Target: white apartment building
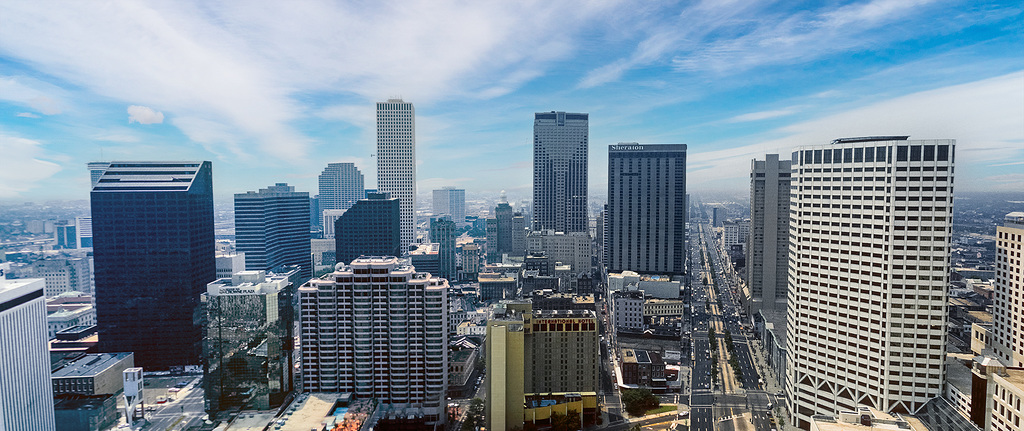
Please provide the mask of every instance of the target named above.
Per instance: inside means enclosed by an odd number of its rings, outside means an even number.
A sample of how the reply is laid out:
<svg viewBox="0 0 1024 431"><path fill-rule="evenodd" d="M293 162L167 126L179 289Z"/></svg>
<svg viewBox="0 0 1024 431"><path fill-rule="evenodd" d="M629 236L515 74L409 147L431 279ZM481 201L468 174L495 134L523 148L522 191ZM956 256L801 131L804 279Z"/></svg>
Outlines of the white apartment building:
<svg viewBox="0 0 1024 431"><path fill-rule="evenodd" d="M338 264L334 272L320 279L313 279L299 288L300 304L303 387L306 392L350 392L361 398L376 398L387 403L404 405L427 418L428 423L443 420L447 387L448 362L447 281L427 273L416 272L414 267L401 263L397 257L365 257L354 260L350 265Z"/></svg>
<svg viewBox="0 0 1024 431"><path fill-rule="evenodd" d="M385 102L376 103L377 169L378 192L390 193L391 198L400 199L401 246L405 247L415 241L416 156L415 151L415 111L412 103L407 103L400 99L390 99Z"/></svg>
<svg viewBox="0 0 1024 431"><path fill-rule="evenodd" d="M885 412L914 413L930 399L942 395L946 337L946 308L952 209L954 140L912 140L895 136L837 139L830 144L805 147L794 153L790 229L786 388L792 424L809 430L812 416L852 410L861 404Z"/></svg>
<svg viewBox="0 0 1024 431"><path fill-rule="evenodd" d="M1013 212L1006 215L1004 225L997 227L996 250L996 273L993 300L993 311L992 342L996 356L1008 367L1024 367L1024 311L1020 307L1020 298L1024 298L1024 264L1021 259L1024 252L1024 212Z"/></svg>
<svg viewBox="0 0 1024 431"><path fill-rule="evenodd" d="M0 350L0 417L0 430L11 431L52 431L56 429L47 337L46 309L44 301L45 280L41 279L26 279L8 280L0 279L0 342L5 348Z"/></svg>

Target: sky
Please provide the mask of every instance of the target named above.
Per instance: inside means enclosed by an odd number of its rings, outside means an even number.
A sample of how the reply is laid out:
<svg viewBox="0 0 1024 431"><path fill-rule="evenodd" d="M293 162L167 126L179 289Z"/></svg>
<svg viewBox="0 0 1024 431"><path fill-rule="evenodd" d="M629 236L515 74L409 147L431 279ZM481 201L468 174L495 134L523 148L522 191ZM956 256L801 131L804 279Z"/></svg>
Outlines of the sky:
<svg viewBox="0 0 1024 431"><path fill-rule="evenodd" d="M376 185L374 102L399 97L416 105L417 179L420 194L442 186L463 187L468 193L528 198L531 192L533 113L553 110L590 113L589 185L593 197L606 194L607 145L623 142L688 144L688 190L694 193L748 189L750 160L771 152L788 155L795 146L825 143L840 136L911 135L911 139L956 138L957 191L1024 190L1024 7L1018 2L901 0L833 1L483 1L416 1L52 1L0 1L0 202L89 198L87 162L103 160L212 160L217 200L283 181L316 195L318 174L330 162L354 162L365 175L368 189Z"/></svg>

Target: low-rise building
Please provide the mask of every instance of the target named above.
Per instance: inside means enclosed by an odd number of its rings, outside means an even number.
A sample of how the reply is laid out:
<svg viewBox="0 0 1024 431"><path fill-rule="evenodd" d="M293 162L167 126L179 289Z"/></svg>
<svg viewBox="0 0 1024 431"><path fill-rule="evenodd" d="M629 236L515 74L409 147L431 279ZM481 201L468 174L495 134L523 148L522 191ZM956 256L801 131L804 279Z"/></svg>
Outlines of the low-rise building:
<svg viewBox="0 0 1024 431"><path fill-rule="evenodd" d="M919 421L911 417L906 417L885 413L866 406L860 406L854 411L840 411L837 416L825 415L815 415L811 417L810 431L872 431L877 430L928 431L927 427Z"/></svg>
<svg viewBox="0 0 1024 431"><path fill-rule="evenodd" d="M681 316L685 314L686 306L686 302L681 300L674 300L651 298L644 301L643 315L652 317L657 316Z"/></svg>
<svg viewBox="0 0 1024 431"><path fill-rule="evenodd" d="M51 340L55 338L57 332L76 326L91 326L96 325L96 311L93 305L93 298L80 292L66 292L46 301L47 310L48 335Z"/></svg>
<svg viewBox="0 0 1024 431"><path fill-rule="evenodd" d="M409 252L409 256L412 264L418 271L428 273L441 278L441 274L440 243L425 243L419 245L416 249Z"/></svg>
<svg viewBox="0 0 1024 431"><path fill-rule="evenodd" d="M54 414L58 431L102 431L114 428L118 420L117 397L113 395L95 395L64 394L54 396Z"/></svg>
<svg viewBox="0 0 1024 431"><path fill-rule="evenodd" d="M478 274L478 281L480 288L480 300L486 302L513 298L517 291L517 281L515 278L506 276L502 274L493 272L487 272Z"/></svg>
<svg viewBox="0 0 1024 431"><path fill-rule="evenodd" d="M620 350L619 363L621 378L619 384L621 388L646 388L656 392L663 392L667 386L667 382L665 374L665 364L659 352L625 348Z"/></svg>
<svg viewBox="0 0 1024 431"><path fill-rule="evenodd" d="M612 293L612 309L613 321L616 331L628 330L632 331L641 330L645 327L644 310L645 295L643 291L635 290L620 290Z"/></svg>
<svg viewBox="0 0 1024 431"><path fill-rule="evenodd" d="M674 279L667 275L657 275L641 274L631 271L624 271L620 273L612 273L608 274L608 288L611 292L634 288L645 292L646 296L651 297L665 299L679 299L682 287L682 283L680 279Z"/></svg>
<svg viewBox="0 0 1024 431"><path fill-rule="evenodd" d="M115 395L123 389L122 374L125 369L134 367L134 353L127 352L125 353L109 353L85 354L72 361L58 365L51 373L52 386L54 395L65 394L100 395Z"/></svg>

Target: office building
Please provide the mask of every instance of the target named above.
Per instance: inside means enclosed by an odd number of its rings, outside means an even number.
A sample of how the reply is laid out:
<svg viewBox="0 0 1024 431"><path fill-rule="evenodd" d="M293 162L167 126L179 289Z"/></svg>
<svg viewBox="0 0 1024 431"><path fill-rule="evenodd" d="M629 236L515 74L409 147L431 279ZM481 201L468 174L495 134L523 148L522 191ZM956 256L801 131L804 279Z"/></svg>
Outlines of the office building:
<svg viewBox="0 0 1024 431"><path fill-rule="evenodd" d="M198 162L112 162L91 191L97 318L101 352L135 352L135 365L152 370L166 369L176 366L200 364L202 329L195 318L200 295L216 274L211 163Z"/></svg>
<svg viewBox="0 0 1024 431"><path fill-rule="evenodd" d="M587 113L551 112L535 113L534 132L533 226L533 230L551 230L567 233L588 232L588 176L589 120Z"/></svg>
<svg viewBox="0 0 1024 431"><path fill-rule="evenodd" d="M336 263L336 243L334 238L330 239L315 239L310 239L312 258L312 265L314 272L314 278L316 275L331 271Z"/></svg>
<svg viewBox="0 0 1024 431"><path fill-rule="evenodd" d="M335 239L336 263L350 262L361 256L386 255L401 255L400 204L399 200L391 197L386 193L371 193L367 199L359 200L335 222Z"/></svg>
<svg viewBox="0 0 1024 431"><path fill-rule="evenodd" d="M245 257L244 253L229 253L227 254L220 254L216 255L216 279L229 278L234 274L245 270Z"/></svg>
<svg viewBox="0 0 1024 431"><path fill-rule="evenodd" d="M401 215L401 243L403 247L413 243L416 239L415 228L416 167L415 138L415 111L412 103L407 103L400 99L390 99L385 102L376 103L377 165L378 192L388 193L400 201Z"/></svg>
<svg viewBox="0 0 1024 431"><path fill-rule="evenodd" d="M420 272L428 273L439 277L441 263L440 258L440 245L437 243L423 243L413 246L416 248L409 251L408 256L412 265Z"/></svg>
<svg viewBox="0 0 1024 431"><path fill-rule="evenodd" d="M486 380L487 394L485 398L485 416L488 420L487 430L510 431L515 428L523 429L525 388L527 365L525 328L527 324L522 312L513 308L496 306L494 316L487 322L485 341Z"/></svg>
<svg viewBox="0 0 1024 431"><path fill-rule="evenodd" d="M47 344L46 311L44 301L44 279L24 279L12 280L0 279L0 345L6 346L0 352L0 429L15 431L55 431L53 392L50 382L50 361Z"/></svg>
<svg viewBox="0 0 1024 431"><path fill-rule="evenodd" d="M75 221L77 238L76 239L79 248L90 248L93 246L92 235L92 224L91 217L76 217Z"/></svg>
<svg viewBox="0 0 1024 431"><path fill-rule="evenodd" d="M310 206L310 218L311 236L318 232L322 232L324 227L322 223L320 206L319 201L319 195L310 198L309 204Z"/></svg>
<svg viewBox="0 0 1024 431"><path fill-rule="evenodd" d="M1024 246L1024 212L1013 212L1006 215L1003 225L997 227L996 242L996 271L993 301L993 309L992 342L996 356L1008 367L1024 367L1024 311L1020 307L1019 300L1024 297L1024 267L1021 257Z"/></svg>
<svg viewBox="0 0 1024 431"><path fill-rule="evenodd" d="M827 145L803 147L794 153L790 229L786 382L791 424L808 430L813 415L852 410L861 404L886 412L912 413L943 393L947 320L946 307L951 231L954 140L915 140L894 136L838 139Z"/></svg>
<svg viewBox="0 0 1024 431"><path fill-rule="evenodd" d="M441 218L432 218L430 225L430 242L439 244L439 253L440 267L437 275L450 281L454 281L458 279L456 271L456 238L458 235L455 221L448 218L445 217Z"/></svg>
<svg viewBox="0 0 1024 431"><path fill-rule="evenodd" d="M608 146L608 203L604 222L608 235L606 239L608 270L616 272L628 270L644 273L673 274L681 275L685 272L686 254L685 240L686 236L686 145L676 144L658 145L629 143Z"/></svg>
<svg viewBox="0 0 1024 431"><path fill-rule="evenodd" d="M73 221L62 220L56 222L54 228L55 249L75 249L79 248L77 237L77 228Z"/></svg>
<svg viewBox="0 0 1024 431"><path fill-rule="evenodd" d="M722 239L721 245L723 250L729 251L735 246L739 246L741 250L746 248L747 239L749 235L750 223L750 219L733 219L723 222Z"/></svg>
<svg viewBox="0 0 1024 431"><path fill-rule="evenodd" d="M317 197L318 209L317 215L326 210L347 210L359 200L364 198L364 176L353 163L329 163L319 177L319 193Z"/></svg>
<svg viewBox="0 0 1024 431"><path fill-rule="evenodd" d="M134 354L129 352L113 353L86 354L67 362L58 364L52 371L51 376L52 391L54 395L69 394L92 395L114 395L123 390L122 374L126 369L134 367Z"/></svg>
<svg viewBox="0 0 1024 431"><path fill-rule="evenodd" d="M501 273L491 272L481 272L478 276L478 282L480 293L480 301L486 302L514 298L518 289L518 283L516 278Z"/></svg>
<svg viewBox="0 0 1024 431"><path fill-rule="evenodd" d="M592 244L588 232L579 232L565 233L548 230L530 232L526 239L527 247L527 253L537 255L541 254L546 255L552 264L559 262L566 265L570 265L572 271L577 274L582 273L590 274L592 263Z"/></svg>
<svg viewBox="0 0 1024 431"><path fill-rule="evenodd" d="M323 210L322 223L323 228L322 235L322 239L335 239L335 225L338 219L344 214L346 210Z"/></svg>
<svg viewBox="0 0 1024 431"><path fill-rule="evenodd" d="M787 299L790 208L791 173L791 160L780 160L778 154L767 154L764 161L753 160L751 165L750 196L750 206L751 210L750 227L746 250L746 281L751 296L749 314L754 315L759 310L784 311Z"/></svg>
<svg viewBox="0 0 1024 431"><path fill-rule="evenodd" d="M461 258L463 270L463 277L470 280L475 279L480 270L480 244L472 243L462 245L461 254Z"/></svg>
<svg viewBox="0 0 1024 431"><path fill-rule="evenodd" d="M108 162L87 162L87 167L90 173L91 183L91 187L95 187L99 181L99 179L105 171L111 164Z"/></svg>
<svg viewBox="0 0 1024 431"><path fill-rule="evenodd" d="M92 293L92 275L88 259L84 258L54 257L33 262L25 267L24 272L26 278L44 278L46 282L45 292L47 297L53 297L70 292Z"/></svg>
<svg viewBox="0 0 1024 431"><path fill-rule="evenodd" d="M207 290L202 296L206 325L204 329L204 385L207 411L211 417L217 417L220 412L235 409L251 409L264 410L280 406L293 387L292 363L294 314L292 303L295 287L289 278L299 273L298 267L287 267L281 275L262 271L245 271L234 274L231 278L222 278L208 284Z"/></svg>
<svg viewBox="0 0 1024 431"><path fill-rule="evenodd" d="M311 251L309 237L310 226L308 217L309 207L309 197L307 192L296 192L293 187L281 182L258 191L234 194L234 206L236 249L245 255L246 269L256 271L294 265L300 267L300 277L307 278L313 276L309 262Z"/></svg>
<svg viewBox="0 0 1024 431"><path fill-rule="evenodd" d="M377 398L383 402L408 407L407 413L425 418L428 424L444 424L448 373L447 281L416 270L413 266L403 265L396 257L367 257L354 260L349 266L339 264L337 270L328 277L310 280L299 289L301 313L303 390L307 392L348 392L359 398Z"/></svg>
<svg viewBox="0 0 1024 431"><path fill-rule="evenodd" d="M526 240L525 220L521 213L514 212L503 190L499 203L495 208L493 218L488 218L486 222L487 244L487 263L498 263L503 261L503 256L515 256L520 257L524 256L526 249Z"/></svg>
<svg viewBox="0 0 1024 431"><path fill-rule="evenodd" d="M640 332L647 326L644 315L645 296L643 291L639 290L619 290L611 292L611 312L615 331L625 331Z"/></svg>
<svg viewBox="0 0 1024 431"><path fill-rule="evenodd" d="M466 224L465 215L465 190L452 187L444 187L442 188L433 190L433 203L432 201L433 213L436 216L449 215L454 222L460 226Z"/></svg>

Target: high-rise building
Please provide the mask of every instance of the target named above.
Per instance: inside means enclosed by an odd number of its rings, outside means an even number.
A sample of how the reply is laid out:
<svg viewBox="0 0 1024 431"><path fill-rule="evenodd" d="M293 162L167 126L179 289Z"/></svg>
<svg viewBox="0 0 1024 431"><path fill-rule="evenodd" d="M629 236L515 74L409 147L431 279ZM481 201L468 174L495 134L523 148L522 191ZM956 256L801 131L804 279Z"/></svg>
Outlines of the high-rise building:
<svg viewBox="0 0 1024 431"><path fill-rule="evenodd" d="M237 251L245 255L246 269L254 271L268 270L282 266L300 266L300 277L307 278L311 277L309 229L309 197L307 192L295 192L294 187L282 182L258 191L234 194L235 239Z"/></svg>
<svg viewBox="0 0 1024 431"><path fill-rule="evenodd" d="M670 274L681 274L685 273L686 253L685 238L686 209L685 205L686 185L686 145L678 144L657 145L630 143L621 143L608 146L608 202L605 223L608 235L606 239L608 271L615 272L629 270L645 273Z"/></svg>
<svg viewBox="0 0 1024 431"><path fill-rule="evenodd" d="M0 423L0 429L15 431L52 431L56 429L48 347L46 308L44 302L44 290L45 282L41 279L26 279L10 280L0 279L0 342L6 348L0 349Z"/></svg>
<svg viewBox="0 0 1024 431"><path fill-rule="evenodd" d="M30 278L44 278L46 282L45 292L47 297L53 297L70 292L79 292L91 294L93 290L92 285L92 274L88 260L84 258L67 258L55 257L47 259L39 260L28 265L25 271Z"/></svg>
<svg viewBox="0 0 1024 431"><path fill-rule="evenodd" d="M73 221L72 222L65 220L56 222L54 228L55 248L60 249L75 249L79 248L77 228Z"/></svg>
<svg viewBox="0 0 1024 431"><path fill-rule="evenodd" d="M487 263L503 262L503 255L516 256L524 256L526 251L525 230L525 219L521 213L514 212L503 190L499 203L494 210L495 217L487 219Z"/></svg>
<svg viewBox="0 0 1024 431"><path fill-rule="evenodd" d="M294 308L292 304L295 288L289 279L299 273L299 267L291 267L281 274L269 274L264 271L245 271L234 274L229 278L222 278L208 284L206 293L202 294L203 313L206 322L204 342L204 383L207 411L211 417L217 417L219 412L235 408L264 410L280 406L286 395L293 390L292 365Z"/></svg>
<svg viewBox="0 0 1024 431"><path fill-rule="evenodd" d="M330 210L346 210L358 200L364 198L364 176L353 163L329 163L319 177L319 192L318 199L319 211Z"/></svg>
<svg viewBox="0 0 1024 431"><path fill-rule="evenodd" d="M90 248L93 246L92 237L92 224L91 217L76 217L75 223L76 227L77 243L80 248Z"/></svg>
<svg viewBox="0 0 1024 431"><path fill-rule="evenodd" d="M431 219L430 230L430 241L439 244L439 248L440 270L438 276L453 281L458 279L456 272L456 239L457 235L456 224L453 220L445 217Z"/></svg>
<svg viewBox="0 0 1024 431"><path fill-rule="evenodd" d="M323 239L335 239L335 225L338 219L344 214L346 210L324 210L322 218L323 232Z"/></svg>
<svg viewBox="0 0 1024 431"><path fill-rule="evenodd" d="M349 266L341 266L329 277L311 280L299 288L302 350L303 390L313 392L349 392L360 398L376 398L384 402L408 407L408 412L426 419L428 424L443 424L445 414L448 371L447 281L402 264L397 257L377 257L356 258Z"/></svg>
<svg viewBox="0 0 1024 431"><path fill-rule="evenodd" d="M830 144L799 148L793 155L793 194L791 200L787 326L786 388L792 424L808 430L813 415L849 411L862 404L886 412L912 413L943 393L946 351L946 306L951 230L954 140L909 140L903 136L836 139Z"/></svg>
<svg viewBox="0 0 1024 431"><path fill-rule="evenodd" d="M533 183L534 199L533 230L549 230L568 233L588 231L588 173L589 119L586 113L551 112L535 113L534 132L534 176Z"/></svg>
<svg viewBox="0 0 1024 431"><path fill-rule="evenodd" d="M112 162L91 191L97 318L101 352L135 352L136 365L150 369L164 369L174 366L200 364L202 329L195 318L200 295L216 275L211 162Z"/></svg>
<svg viewBox="0 0 1024 431"><path fill-rule="evenodd" d="M323 230L325 226L322 225L321 217L321 213L319 201L319 194L310 198L310 220L311 234Z"/></svg>
<svg viewBox="0 0 1024 431"><path fill-rule="evenodd" d="M338 263L350 262L362 256L401 255L400 204L398 199L390 198L387 193L370 193L368 199L359 200L335 222L335 256Z"/></svg>
<svg viewBox="0 0 1024 431"><path fill-rule="evenodd" d="M433 190L433 201L432 203L434 216L449 215L454 222L458 225L465 225L465 190L452 187L445 187Z"/></svg>
<svg viewBox="0 0 1024 431"><path fill-rule="evenodd" d="M753 160L751 164L750 195L750 228L746 250L746 280L751 295L749 315L754 315L759 310L784 311L786 306L788 277L791 171L791 160L780 160L778 154L767 154L764 161Z"/></svg>
<svg viewBox="0 0 1024 431"><path fill-rule="evenodd" d="M108 162L87 162L87 167L90 172L91 184L92 187L95 187L103 173L111 164Z"/></svg>
<svg viewBox="0 0 1024 431"><path fill-rule="evenodd" d="M1024 212L1013 212L1006 215L1003 226L997 227L996 244L996 269L993 302L993 312L992 341L994 353L1007 367L1024 367L1024 313L1019 304L1020 298L1024 298L1024 267L1021 257L1024 246Z"/></svg>
<svg viewBox="0 0 1024 431"><path fill-rule="evenodd" d="M477 278L477 275L480 271L480 244L472 243L462 245L462 252L461 252L463 271L463 275L466 279L473 280Z"/></svg>
<svg viewBox="0 0 1024 431"><path fill-rule="evenodd" d="M390 193L392 198L399 198L401 211L401 243L403 247L413 243L416 238L415 229L416 165L415 142L415 111L412 103L407 103L400 99L391 99L376 104L377 166L378 191Z"/></svg>
<svg viewBox="0 0 1024 431"><path fill-rule="evenodd" d="M592 244L588 232L581 232L563 233L550 230L531 231L526 240L528 254L545 254L552 263L558 262L571 266L571 271L575 274L585 273L590 274L592 267Z"/></svg>

